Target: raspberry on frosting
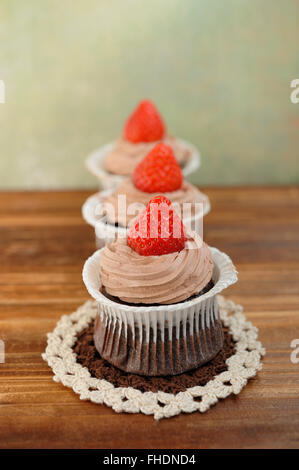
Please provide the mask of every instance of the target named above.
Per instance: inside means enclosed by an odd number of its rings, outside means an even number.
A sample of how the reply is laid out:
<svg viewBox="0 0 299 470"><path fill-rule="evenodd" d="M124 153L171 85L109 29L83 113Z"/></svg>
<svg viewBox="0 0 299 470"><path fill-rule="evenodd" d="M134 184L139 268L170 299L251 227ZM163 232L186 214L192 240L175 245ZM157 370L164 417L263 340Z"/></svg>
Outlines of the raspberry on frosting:
<svg viewBox="0 0 299 470"><path fill-rule="evenodd" d="M124 135L125 139L133 143L146 142L153 142L163 138L166 130L164 122L155 105L150 100L142 100L127 120L124 127Z"/></svg>
<svg viewBox="0 0 299 470"><path fill-rule="evenodd" d="M159 142L143 159L136 167L133 174L133 181L135 186L140 190L144 192L153 193L159 192L163 193L175 191L181 188L183 181L183 177L181 169L175 157L172 149L167 145Z"/></svg>
<svg viewBox="0 0 299 470"><path fill-rule="evenodd" d="M185 246L186 237L185 228L180 218L173 208L170 201L165 196L157 196L150 201L145 209L141 213L131 228L128 235L127 242L129 247L141 255L144 256L162 255L182 251Z"/></svg>

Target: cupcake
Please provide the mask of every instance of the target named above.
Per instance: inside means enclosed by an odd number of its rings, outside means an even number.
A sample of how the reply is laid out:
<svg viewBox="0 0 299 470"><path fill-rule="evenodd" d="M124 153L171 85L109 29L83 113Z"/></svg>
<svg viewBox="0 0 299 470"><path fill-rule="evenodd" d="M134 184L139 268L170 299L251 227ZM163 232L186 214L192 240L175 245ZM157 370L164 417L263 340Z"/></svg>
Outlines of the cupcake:
<svg viewBox="0 0 299 470"><path fill-rule="evenodd" d="M124 233L138 214L154 196L162 193L169 199L188 227L201 233L202 217L210 211L210 203L208 197L191 184L184 180L182 171L174 155L172 148L163 143L157 143L136 167L131 177L124 180L117 189L91 196L83 207L83 216L87 222L95 227L98 238L104 240L112 240L116 234Z"/></svg>
<svg viewBox="0 0 299 470"><path fill-rule="evenodd" d="M196 170L199 165L199 155L196 149L191 145L182 140L168 134L165 123L154 104L151 101L145 100L140 102L138 106L129 117L124 125L123 134L113 144L109 144L101 149L93 153L87 160L87 165L90 171L100 178L102 183L106 188L120 183L124 177L131 176L136 166L153 147L158 142L163 142L171 147L178 162L186 175Z"/></svg>
<svg viewBox="0 0 299 470"><path fill-rule="evenodd" d="M98 316L95 324L94 339L95 345L100 355L113 365L127 372L151 376L175 375L196 368L212 359L223 347L223 334L218 312L217 294L226 287L237 280L236 271L230 259L224 254L213 248L208 247L195 232L188 232L167 197L159 196L150 201L148 205L131 227L127 237L116 239L94 254L84 265L83 278L88 291L98 301Z"/></svg>

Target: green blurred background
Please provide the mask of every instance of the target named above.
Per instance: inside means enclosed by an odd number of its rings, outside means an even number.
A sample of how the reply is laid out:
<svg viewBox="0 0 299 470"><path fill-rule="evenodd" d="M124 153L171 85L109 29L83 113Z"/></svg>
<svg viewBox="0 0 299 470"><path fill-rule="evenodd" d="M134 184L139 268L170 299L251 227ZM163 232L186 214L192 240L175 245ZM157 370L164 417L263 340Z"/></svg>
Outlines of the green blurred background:
<svg viewBox="0 0 299 470"><path fill-rule="evenodd" d="M97 181L85 168L84 161L89 152L117 136L127 115L139 100L146 97L154 100L164 116L170 132L195 143L202 153L202 167L190 180L202 184L237 184L294 183L299 181L299 105L290 102L290 81L299 77L298 28L299 0L68 0L0 0L0 78L6 83L6 104L0 104L0 189L31 188L71 188L96 187Z"/></svg>

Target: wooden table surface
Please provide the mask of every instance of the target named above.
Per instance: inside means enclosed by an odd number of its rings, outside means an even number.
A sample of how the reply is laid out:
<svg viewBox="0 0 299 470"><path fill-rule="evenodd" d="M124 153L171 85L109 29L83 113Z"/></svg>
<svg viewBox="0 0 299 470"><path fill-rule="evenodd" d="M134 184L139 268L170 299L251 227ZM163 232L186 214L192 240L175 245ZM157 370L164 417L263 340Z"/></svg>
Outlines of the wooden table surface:
<svg viewBox="0 0 299 470"><path fill-rule="evenodd" d="M0 232L1 252L0 275L0 336L6 347L5 363L0 365L0 448L245 448L299 448L299 364L293 364L290 359L292 339L299 338L299 187L253 188L230 188L208 187L206 191L212 202L212 212L205 218L204 233L206 242L230 254L239 271L239 282L227 290L226 295L244 306L246 316L259 328L260 338L267 350L267 354L263 361L263 369L244 389L239 395L220 402L204 414L195 413L155 422L151 416L117 414L107 407L80 401L73 391L52 380L52 371L40 357L46 345L46 333L52 331L61 315L70 313L89 298L81 279L81 272L84 261L95 249L93 231L81 218L81 205L91 192L78 191L66 192L0 193Z"/></svg>

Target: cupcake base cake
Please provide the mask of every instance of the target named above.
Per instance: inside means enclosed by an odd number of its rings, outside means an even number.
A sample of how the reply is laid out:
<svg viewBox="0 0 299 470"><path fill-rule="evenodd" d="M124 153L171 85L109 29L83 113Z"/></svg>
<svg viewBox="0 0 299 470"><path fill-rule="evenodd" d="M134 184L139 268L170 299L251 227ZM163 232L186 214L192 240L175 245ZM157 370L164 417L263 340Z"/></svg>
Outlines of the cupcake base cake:
<svg viewBox="0 0 299 470"><path fill-rule="evenodd" d="M167 321L158 323L147 328L144 324L135 323L124 328L121 322L115 322L114 318L106 316L99 306L99 314L96 319L94 331L94 341L96 348L102 357L118 368L130 373L152 376L176 375L198 367L214 358L223 346L223 339L222 324L218 317L218 305L216 299L210 303L208 312L201 313L195 312L186 320L180 321L176 320L174 325L169 325ZM202 325L208 318L209 325L202 329Z"/></svg>

